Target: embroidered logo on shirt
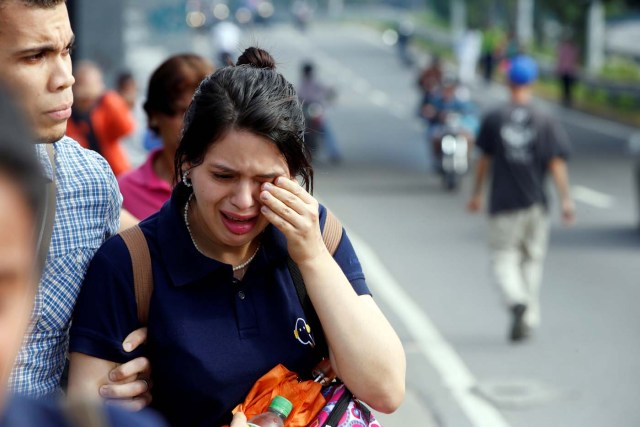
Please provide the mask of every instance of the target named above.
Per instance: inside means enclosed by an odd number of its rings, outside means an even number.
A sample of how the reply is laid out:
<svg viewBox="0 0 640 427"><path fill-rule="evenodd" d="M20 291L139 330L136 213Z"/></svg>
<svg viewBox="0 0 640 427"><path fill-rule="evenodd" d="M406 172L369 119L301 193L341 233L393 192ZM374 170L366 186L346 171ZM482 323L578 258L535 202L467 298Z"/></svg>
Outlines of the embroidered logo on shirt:
<svg viewBox="0 0 640 427"><path fill-rule="evenodd" d="M294 331L294 335L297 340L304 345L311 345L311 347L315 347L315 342L311 333L311 328L306 322L304 318L297 318L296 323Z"/></svg>
<svg viewBox="0 0 640 427"><path fill-rule="evenodd" d="M533 156L532 145L537 135L535 128L533 128L530 114L526 109L516 108L512 113L509 121L501 128L500 132L505 150L505 155L511 162L525 164L531 162Z"/></svg>

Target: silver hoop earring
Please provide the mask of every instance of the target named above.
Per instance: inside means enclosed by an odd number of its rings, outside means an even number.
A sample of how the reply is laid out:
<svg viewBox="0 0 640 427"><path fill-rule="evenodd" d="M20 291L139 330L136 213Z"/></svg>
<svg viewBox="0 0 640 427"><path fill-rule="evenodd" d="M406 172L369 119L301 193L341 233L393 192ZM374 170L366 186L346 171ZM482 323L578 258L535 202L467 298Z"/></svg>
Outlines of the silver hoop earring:
<svg viewBox="0 0 640 427"><path fill-rule="evenodd" d="M182 179L183 184L187 187L192 187L192 184L190 180L188 179L189 171L185 171L183 174Z"/></svg>

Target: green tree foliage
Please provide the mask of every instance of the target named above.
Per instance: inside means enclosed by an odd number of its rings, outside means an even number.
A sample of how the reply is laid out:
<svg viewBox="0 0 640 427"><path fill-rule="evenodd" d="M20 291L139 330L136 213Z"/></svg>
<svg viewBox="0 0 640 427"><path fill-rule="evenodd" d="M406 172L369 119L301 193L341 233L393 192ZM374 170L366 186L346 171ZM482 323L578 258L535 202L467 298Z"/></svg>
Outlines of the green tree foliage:
<svg viewBox="0 0 640 427"><path fill-rule="evenodd" d="M545 39L543 24L544 20L551 18L562 25L564 29L570 31L576 43L583 49L585 44L589 6L593 0L573 0L569 1L553 0L534 0L535 41L539 42ZM464 0L467 8L467 25L474 28L485 29L492 24L501 28L506 33L513 31L515 25L518 0ZM640 9L640 0L602 0L607 16L618 16L623 15L631 9ZM451 0L426 0L428 7L438 16L446 22L449 18L451 10Z"/></svg>

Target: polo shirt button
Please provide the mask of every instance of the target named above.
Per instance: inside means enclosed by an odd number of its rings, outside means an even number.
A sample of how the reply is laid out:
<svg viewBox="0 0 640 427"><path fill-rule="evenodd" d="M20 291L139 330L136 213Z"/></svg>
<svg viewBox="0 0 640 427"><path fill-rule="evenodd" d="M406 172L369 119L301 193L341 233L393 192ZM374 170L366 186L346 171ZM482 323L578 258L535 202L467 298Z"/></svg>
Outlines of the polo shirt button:
<svg viewBox="0 0 640 427"><path fill-rule="evenodd" d="M245 295L244 291L239 291L238 293L238 297L242 300L244 300L246 296Z"/></svg>

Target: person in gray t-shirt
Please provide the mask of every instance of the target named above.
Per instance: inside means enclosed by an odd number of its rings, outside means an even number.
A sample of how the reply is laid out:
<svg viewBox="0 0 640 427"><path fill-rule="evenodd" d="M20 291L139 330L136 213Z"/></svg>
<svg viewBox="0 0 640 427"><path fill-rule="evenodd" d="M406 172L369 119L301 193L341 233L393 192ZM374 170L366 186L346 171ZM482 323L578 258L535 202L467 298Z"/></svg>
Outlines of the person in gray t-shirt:
<svg viewBox="0 0 640 427"><path fill-rule="evenodd" d="M553 177L559 196L564 224L571 224L574 219L574 205L570 195L566 162L569 152L568 136L557 121L530 106L531 85L537 76L537 64L528 56L522 55L513 59L508 74L511 99L509 103L487 114L483 120L477 140L477 145L482 154L478 161L472 195L467 207L472 213L482 209L482 190L486 175L491 171L491 182L489 207L490 221L489 237L494 275L513 317L509 337L513 342L527 338L531 329L538 326L540 322L539 293L549 233L549 225L547 217L548 205L545 189L545 180L548 173Z"/></svg>

